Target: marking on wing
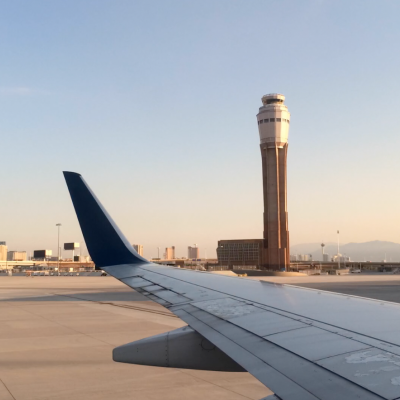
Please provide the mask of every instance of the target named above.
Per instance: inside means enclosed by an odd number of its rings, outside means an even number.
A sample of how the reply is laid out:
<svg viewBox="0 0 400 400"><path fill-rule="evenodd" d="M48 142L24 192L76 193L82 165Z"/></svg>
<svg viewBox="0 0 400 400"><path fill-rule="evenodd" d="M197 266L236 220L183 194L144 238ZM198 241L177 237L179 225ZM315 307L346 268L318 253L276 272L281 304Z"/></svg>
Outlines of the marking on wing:
<svg viewBox="0 0 400 400"><path fill-rule="evenodd" d="M376 393L387 399L395 399L400 397L400 389L399 385L400 379L400 357L388 352L384 352L379 349L371 348L364 351L353 352L332 357L317 361L316 363L333 372L350 380L351 381Z"/></svg>
<svg viewBox="0 0 400 400"><path fill-rule="evenodd" d="M205 311L211 314L224 319L228 319L262 311L261 309L248 304L242 301L241 301L228 297L220 299L198 302L191 303L196 307Z"/></svg>

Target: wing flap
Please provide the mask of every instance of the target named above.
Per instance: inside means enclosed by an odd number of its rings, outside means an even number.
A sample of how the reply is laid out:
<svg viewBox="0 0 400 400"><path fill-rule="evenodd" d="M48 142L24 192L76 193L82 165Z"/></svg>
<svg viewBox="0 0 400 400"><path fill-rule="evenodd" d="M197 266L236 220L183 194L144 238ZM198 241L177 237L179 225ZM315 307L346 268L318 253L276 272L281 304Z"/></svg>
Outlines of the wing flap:
<svg viewBox="0 0 400 400"><path fill-rule="evenodd" d="M230 355L230 357L268 387L280 397L285 400L317 400L317 398L305 390L290 379L277 371L269 365L218 331L211 328L205 323L192 315L184 309L180 309L173 312L187 323L194 329L220 349L225 353Z"/></svg>
<svg viewBox="0 0 400 400"><path fill-rule="evenodd" d="M177 315L203 336L212 342L223 351L230 355L238 364L242 366L268 387L281 398L285 400L312 399L336 400L355 399L372 400L380 399L381 397L360 386L356 385L316 364L277 345L253 334L228 322L190 305L186 305L177 310L171 309ZM225 341L229 341L231 345L239 346L240 352L237 347L233 353ZM266 373L266 367L270 373ZM259 367L262 362L263 368Z"/></svg>

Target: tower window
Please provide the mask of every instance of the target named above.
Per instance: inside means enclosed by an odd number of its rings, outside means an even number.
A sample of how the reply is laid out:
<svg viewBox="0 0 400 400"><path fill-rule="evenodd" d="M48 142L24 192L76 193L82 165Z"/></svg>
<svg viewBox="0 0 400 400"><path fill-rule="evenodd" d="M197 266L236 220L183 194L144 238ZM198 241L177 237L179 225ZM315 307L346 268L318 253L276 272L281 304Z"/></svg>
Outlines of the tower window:
<svg viewBox="0 0 400 400"><path fill-rule="evenodd" d="M270 122L275 122L275 118L270 118Z"/></svg>
<svg viewBox="0 0 400 400"><path fill-rule="evenodd" d="M264 123L266 123L270 121L268 119L264 119Z"/></svg>
<svg viewBox="0 0 400 400"><path fill-rule="evenodd" d="M281 118L276 118L277 123L278 122L281 122Z"/></svg>
<svg viewBox="0 0 400 400"><path fill-rule="evenodd" d="M287 119L287 123L290 123L289 119L288 121Z"/></svg>
<svg viewBox="0 0 400 400"><path fill-rule="evenodd" d="M262 124L263 122L263 120L260 120L259 123Z"/></svg>

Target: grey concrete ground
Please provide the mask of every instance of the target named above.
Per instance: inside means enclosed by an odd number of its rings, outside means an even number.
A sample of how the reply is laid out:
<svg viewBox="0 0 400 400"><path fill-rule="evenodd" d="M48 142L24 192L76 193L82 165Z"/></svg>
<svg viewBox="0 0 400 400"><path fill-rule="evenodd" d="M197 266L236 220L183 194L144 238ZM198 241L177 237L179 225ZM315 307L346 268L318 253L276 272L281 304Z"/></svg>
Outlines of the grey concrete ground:
<svg viewBox="0 0 400 400"><path fill-rule="evenodd" d="M248 373L229 373L168 369L115 363L111 359L112 349L116 346L183 326L183 322L163 308L110 277L0 277L0 400L50 400L133 399L137 400L174 399L225 399L230 400L259 399L272 393Z"/></svg>
<svg viewBox="0 0 400 400"><path fill-rule="evenodd" d="M354 274L335 276L315 276L290 278L272 277L259 277L250 279L260 279L280 283L284 283L323 290L382 300L400 303L400 274L395 275L387 273L362 273L360 274Z"/></svg>
<svg viewBox="0 0 400 400"><path fill-rule="evenodd" d="M137 400L166 399L260 399L271 392L247 373L224 373L156 368L114 363L111 358L111 352L114 347L132 341L178 328L184 324L165 309L154 303L110 277L4 277L0 277L0 400L101 399L133 399ZM341 276L319 276L288 278L277 277L253 278L297 285L392 301L400 302L400 275L368 274Z"/></svg>

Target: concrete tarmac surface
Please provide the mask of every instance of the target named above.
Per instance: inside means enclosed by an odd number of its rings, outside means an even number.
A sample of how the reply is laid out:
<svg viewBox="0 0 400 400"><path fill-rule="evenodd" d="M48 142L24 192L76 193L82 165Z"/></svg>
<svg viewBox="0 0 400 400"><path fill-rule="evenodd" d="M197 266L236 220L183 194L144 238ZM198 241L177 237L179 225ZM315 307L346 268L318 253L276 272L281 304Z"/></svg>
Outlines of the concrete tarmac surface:
<svg viewBox="0 0 400 400"><path fill-rule="evenodd" d="M363 273L359 274L352 274L336 276L328 275L301 277L259 277L250 279L260 279L272 282L283 283L317 289L364 297L393 302L400 303L400 275L391 273Z"/></svg>
<svg viewBox="0 0 400 400"><path fill-rule="evenodd" d="M112 348L145 337L162 333L186 325L165 309L111 277L12 277L2 276L0 280L0 400L92 400L112 399L125 400L192 399L205 400L224 399L229 400L260 399L272 393L248 373L235 373L183 370L116 363L112 361Z"/></svg>
<svg viewBox="0 0 400 400"><path fill-rule="evenodd" d="M260 399L272 393L248 373L230 373L172 369L123 364L112 362L112 348L126 343L181 327L184 323L158 304L149 301L143 296L111 277L12 277L2 276L0 280L0 400L50 400L132 399L139 400L166 399L225 399L229 400L250 399ZM328 290L391 301L400 302L400 275L378 274L356 274L341 276L279 277L264 277L251 278Z"/></svg>

